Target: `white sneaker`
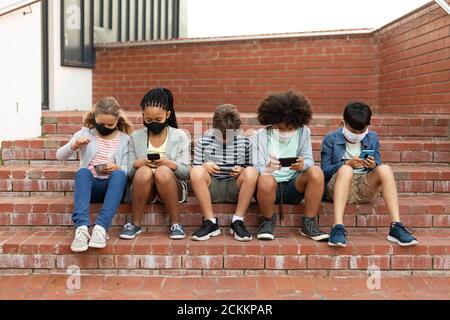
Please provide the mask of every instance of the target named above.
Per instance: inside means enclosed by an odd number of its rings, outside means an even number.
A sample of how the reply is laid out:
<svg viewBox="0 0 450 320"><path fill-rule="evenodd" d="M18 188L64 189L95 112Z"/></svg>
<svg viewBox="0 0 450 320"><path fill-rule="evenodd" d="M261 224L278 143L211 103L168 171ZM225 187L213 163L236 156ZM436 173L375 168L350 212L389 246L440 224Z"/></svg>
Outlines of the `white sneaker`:
<svg viewBox="0 0 450 320"><path fill-rule="evenodd" d="M105 229L102 227L98 225L96 225L93 230L91 239L89 243L89 247L94 248L105 248L107 244L107 239L109 239L109 237L106 233Z"/></svg>
<svg viewBox="0 0 450 320"><path fill-rule="evenodd" d="M75 233L75 237L71 245L71 250L74 252L83 252L87 250L88 250L88 242L90 238L90 235L89 235L87 226L82 226L77 228Z"/></svg>

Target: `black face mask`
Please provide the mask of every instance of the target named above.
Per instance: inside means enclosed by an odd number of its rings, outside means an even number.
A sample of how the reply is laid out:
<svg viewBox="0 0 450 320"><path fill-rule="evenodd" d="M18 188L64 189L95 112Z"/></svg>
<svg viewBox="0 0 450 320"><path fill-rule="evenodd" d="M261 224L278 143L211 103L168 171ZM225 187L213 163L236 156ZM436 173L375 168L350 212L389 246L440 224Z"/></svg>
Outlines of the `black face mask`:
<svg viewBox="0 0 450 320"><path fill-rule="evenodd" d="M99 134L103 136L107 136L111 134L117 130L117 127L112 129L99 124L94 120L96 129Z"/></svg>
<svg viewBox="0 0 450 320"><path fill-rule="evenodd" d="M148 131L156 135L161 133L167 126L168 125L168 121L167 120L163 123L156 122L152 122L148 123L144 121L144 124Z"/></svg>

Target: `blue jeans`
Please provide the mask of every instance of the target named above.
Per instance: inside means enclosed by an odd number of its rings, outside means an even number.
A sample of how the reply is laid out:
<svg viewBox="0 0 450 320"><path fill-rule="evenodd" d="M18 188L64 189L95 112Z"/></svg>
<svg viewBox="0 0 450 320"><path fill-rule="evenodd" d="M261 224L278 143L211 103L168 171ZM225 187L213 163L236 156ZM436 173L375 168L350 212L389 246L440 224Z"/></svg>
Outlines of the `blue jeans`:
<svg viewBox="0 0 450 320"><path fill-rule="evenodd" d="M76 172L75 179L74 202L74 210L72 219L77 228L81 226L90 226L90 203L104 203L96 219L95 224L100 226L109 231L111 224L123 197L127 180L126 174L122 171L115 171L110 175L108 179L99 179L94 177L90 170L85 167Z"/></svg>

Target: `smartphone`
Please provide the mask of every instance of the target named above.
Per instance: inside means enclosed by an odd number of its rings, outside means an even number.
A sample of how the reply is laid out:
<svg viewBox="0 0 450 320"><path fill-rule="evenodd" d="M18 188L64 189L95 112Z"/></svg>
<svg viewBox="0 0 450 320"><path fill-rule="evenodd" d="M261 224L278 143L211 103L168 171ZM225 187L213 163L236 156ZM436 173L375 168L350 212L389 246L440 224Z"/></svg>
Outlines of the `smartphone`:
<svg viewBox="0 0 450 320"><path fill-rule="evenodd" d="M233 170L228 168L224 168L220 169L221 174L222 173L229 174L232 172L233 172Z"/></svg>
<svg viewBox="0 0 450 320"><path fill-rule="evenodd" d="M102 169L103 170L106 168L107 164L97 164L99 165L94 165L94 168L96 172L99 176L102 175L104 175L104 173L102 173Z"/></svg>
<svg viewBox="0 0 450 320"><path fill-rule="evenodd" d="M159 153L148 153L147 155L147 159L152 161L156 160L160 160L160 158L161 158Z"/></svg>
<svg viewBox="0 0 450 320"><path fill-rule="evenodd" d="M298 161L298 158L296 157L290 157L286 158L281 158L277 160L280 162L281 167L290 167L290 166Z"/></svg>
<svg viewBox="0 0 450 320"><path fill-rule="evenodd" d="M360 155L359 158L362 159L368 159L370 157L374 157L375 155L375 154L374 150L363 150Z"/></svg>

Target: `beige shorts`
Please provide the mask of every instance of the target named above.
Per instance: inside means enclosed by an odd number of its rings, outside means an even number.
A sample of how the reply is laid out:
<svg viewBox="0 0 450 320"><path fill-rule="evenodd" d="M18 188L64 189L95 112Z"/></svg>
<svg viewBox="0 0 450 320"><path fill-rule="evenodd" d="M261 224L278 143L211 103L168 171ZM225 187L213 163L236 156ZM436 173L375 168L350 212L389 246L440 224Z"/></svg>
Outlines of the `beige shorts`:
<svg viewBox="0 0 450 320"><path fill-rule="evenodd" d="M374 188L368 184L368 173L361 174L354 174L353 176L352 183L349 194L347 204L356 204L369 203L373 201L378 195L380 191L380 188ZM337 174L335 174L329 182L327 186L327 194L329 199L333 200L334 192L334 188Z"/></svg>
<svg viewBox="0 0 450 320"><path fill-rule="evenodd" d="M209 188L211 196L212 203L238 203L239 193L240 190L238 186L235 178L223 180L219 180L213 177L212 178L211 184Z"/></svg>

